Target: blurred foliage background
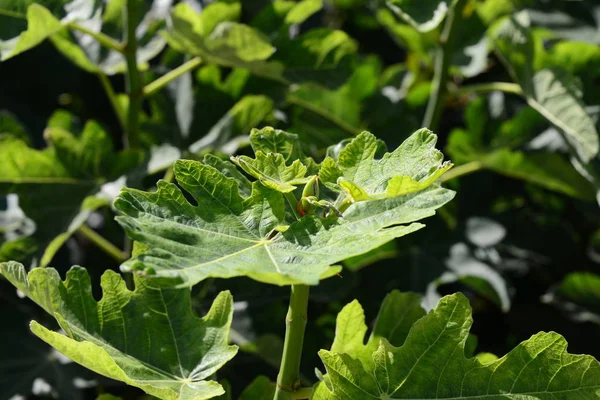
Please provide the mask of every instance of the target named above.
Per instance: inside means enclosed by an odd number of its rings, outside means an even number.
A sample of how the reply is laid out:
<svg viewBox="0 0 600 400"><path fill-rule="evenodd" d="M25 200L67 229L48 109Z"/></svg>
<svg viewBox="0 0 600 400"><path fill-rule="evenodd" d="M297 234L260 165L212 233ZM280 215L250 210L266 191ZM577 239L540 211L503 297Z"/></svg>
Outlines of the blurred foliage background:
<svg viewBox="0 0 600 400"><path fill-rule="evenodd" d="M307 382L314 381L314 368L321 366L316 352L332 343L337 312L354 297L360 300L369 319L374 317L385 294L394 289L424 293L427 307L433 307L441 295L461 291L469 297L474 313L473 333L477 338L477 350L501 355L537 331L555 331L567 337L570 353L588 353L600 359L600 215L597 198L596 155L583 168L560 126L546 115L528 101L526 83L490 32L502 19L525 10L529 18L533 71L554 68L569 76L568 89L577 92L577 107L599 128L600 100L600 6L597 1L469 0L462 5L461 19L449 63L448 93L443 102L439 122L430 127L439 137L438 146L456 165L444 184L458 192L456 198L426 222L427 228L361 257L346 260L341 277L330 278L312 290L302 370ZM394 14L389 5L369 0L326 0L300 23L285 24L275 13L277 1L243 0L239 20L263 32L277 49L271 57L289 66L284 79L261 76L251 70L214 63L203 63L142 102L140 137L145 154L142 166L128 170L128 185L152 188L176 158L197 158L206 153L223 155L248 153L247 135L251 128L269 125L298 134L313 155L323 157L326 147L368 129L393 149L422 124L430 96L442 24L424 33ZM104 127L117 151L124 148L122 127L98 75L76 65L48 39L39 46L0 63L0 133L20 138L37 150L46 147L48 127L66 125L73 133L91 119ZM23 301L11 286L0 280L0 311L2 318L0 353L0 398L29 398L92 399L104 392L130 399L142 398L142 393L98 376L65 360L28 332L30 319L56 324L32 303ZM235 391L244 387L259 373L275 378L281 352L288 290L241 278L204 281L193 289L195 306L201 315L219 290L230 289L236 302L232 339L245 350L219 372L219 379L228 379ZM14 245L55 223L57 214L44 208L44 198L31 206L35 215L19 209L14 195L6 196L0 220L3 235L0 259L16 258L39 266L41 256ZM67 238L47 264L64 273L73 264L86 266L95 284L106 269L119 269L119 262L101 250L79 229ZM126 252L128 243L109 205L117 190L105 187L106 196L85 215L89 227ZM163 44L150 59L143 76L146 83L190 59L190 54ZM105 75L117 94L125 90L125 75L111 72ZM9 164L16 150L0 146L0 163ZM8 174L0 177L3 194L14 193ZM185 2L199 12L210 3L196 0ZM489 83L508 82L507 88ZM29 202L25 193L17 203ZM58 201L49 195L48 204Z"/></svg>

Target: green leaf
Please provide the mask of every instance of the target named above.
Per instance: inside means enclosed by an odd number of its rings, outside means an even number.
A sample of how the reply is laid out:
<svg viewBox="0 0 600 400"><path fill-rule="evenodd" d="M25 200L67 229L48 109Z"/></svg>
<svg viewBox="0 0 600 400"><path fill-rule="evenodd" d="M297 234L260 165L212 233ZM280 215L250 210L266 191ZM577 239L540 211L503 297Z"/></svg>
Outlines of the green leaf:
<svg viewBox="0 0 600 400"><path fill-rule="evenodd" d="M51 331L34 321L30 325L33 333L71 359L97 373L139 388L152 395L165 400L196 400L213 398L225 392L217 382L208 380L218 369L236 354L238 347L227 345L229 329L232 320L233 304L231 295L227 292L220 293L205 317L201 319L194 315L191 309L189 290L173 290L150 285L148 281L136 277L134 291L128 290L122 278L115 272L108 270L102 277L103 298L98 302L93 298L89 275L82 267L72 267L63 282L55 269L35 269L27 274L24 267L17 263L0 264L0 272L16 287L50 314L55 317L66 335Z"/></svg>
<svg viewBox="0 0 600 400"><path fill-rule="evenodd" d="M71 33L68 28L72 28L72 23L79 23L94 33L101 33L119 42L122 36L122 1L114 1L104 7L104 3L97 0L85 0L76 2L61 0L47 0L39 2L10 0L0 5L0 26L4 23L8 26L6 30L0 29L0 59L5 60L37 46L46 39L51 39L57 49L75 64L87 72L113 74L125 71L126 65L124 56L119 51L100 47L97 41L88 34L80 32L75 28ZM158 7L151 7L153 2L138 2L136 6L141 22L142 16L145 23L138 26L138 39L137 60L139 69L146 69L148 61L157 55L165 47L165 40L154 35L157 27L163 23L166 14L158 12Z"/></svg>
<svg viewBox="0 0 600 400"><path fill-rule="evenodd" d="M291 192L296 189L296 185L306 183L309 178L305 177L307 169L299 160L295 160L291 165L286 166L283 154L276 154L272 153L266 154L260 151L255 154L255 159L245 156L231 157L232 161L250 175L260 180L261 183L270 188L285 193Z"/></svg>
<svg viewBox="0 0 600 400"><path fill-rule="evenodd" d="M589 162L599 152L599 143L598 134L593 120L586 112L581 99L582 95L575 78L567 72L548 68L534 73L534 43L529 26L529 19L527 13L522 12L500 21L490 30L490 34L500 56L515 79L521 86L529 105L535 109L560 130L578 158L584 163Z"/></svg>
<svg viewBox="0 0 600 400"><path fill-rule="evenodd" d="M494 171L507 176L527 181L551 190L586 200L593 200L595 196L592 186L583 178L563 156L557 153L543 152L533 152L529 153L504 149L489 154L481 159L484 166Z"/></svg>
<svg viewBox="0 0 600 400"><path fill-rule="evenodd" d="M388 0L387 5L401 18L421 32L427 32L436 28L444 18L447 12L449 5L447 1L435 0Z"/></svg>
<svg viewBox="0 0 600 400"><path fill-rule="evenodd" d="M434 184L444 172L451 168L452 164L443 161L443 154L435 148L437 136L427 129L421 129L413 134L391 153L387 153L380 159L374 159L380 145L377 140L371 133L363 132L353 140L340 152L336 163L330 158L326 158L319 174L322 181L334 189L337 184L346 191L354 201L360 201L393 197L420 191Z"/></svg>
<svg viewBox="0 0 600 400"><path fill-rule="evenodd" d="M238 399L241 400L269 400L273 399L275 392L276 386L268 378L263 376L259 376L253 380L251 384L247 387L244 390Z"/></svg>
<svg viewBox="0 0 600 400"><path fill-rule="evenodd" d="M98 192L102 184L109 180L114 179L140 162L142 153L128 151L114 152L111 140L103 129L93 121L88 122L80 135L76 137L56 124L69 127L72 117L68 114L64 114L61 120L57 113L51 121L51 126L44 133L49 146L43 150L38 150L28 147L25 142L10 136L0 137L0 194L13 193L19 195L19 204L26 216L35 222L36 229L33 236L38 247L38 255L41 266L46 266L58 249L79 226L84 223L91 212L101 206L108 205L106 201L94 200L91 196Z"/></svg>
<svg viewBox="0 0 600 400"><path fill-rule="evenodd" d="M269 127L265 127L260 130L253 128L249 137L253 150L256 152L260 151L264 153L278 153L282 155L287 163L287 162L302 158L303 154L298 135L286 132L282 130L276 129Z"/></svg>
<svg viewBox="0 0 600 400"><path fill-rule="evenodd" d="M26 17L27 23L27 30L20 32L18 36L10 38L10 40L0 40L0 61L4 61L36 46L53 34L63 29L64 25L42 4L32 3L27 9ZM23 18L18 11L24 6L16 4L19 2L15 1L11 4L4 4L0 5L0 12L4 11L10 14L15 13L14 18ZM9 24L7 17L3 17Z"/></svg>
<svg viewBox="0 0 600 400"><path fill-rule="evenodd" d="M327 370L327 379L316 386L312 399L391 399L496 398L570 398L573 394L584 399L596 398L599 387L600 365L592 356L566 354L567 342L558 333L538 333L498 360L483 364L476 358L465 358L465 346L472 322L471 311L468 300L461 293L444 297L433 311L412 324L408 334L400 345L395 344L383 336L374 350L367 355L352 349L362 346L362 338L352 338L358 343L343 352L322 350L319 354ZM382 317L391 324L397 321L399 313L395 312ZM364 322L352 328L366 332Z"/></svg>
<svg viewBox="0 0 600 400"><path fill-rule="evenodd" d="M600 276L594 273L581 271L570 273L558 284L542 297L542 302L553 304L563 311L565 315L575 321L579 322L590 321L596 324L600 324Z"/></svg>
<svg viewBox="0 0 600 400"><path fill-rule="evenodd" d="M312 285L338 272L340 268L330 266L347 258L367 252L393 239L420 229L423 225L413 222L434 214L434 210L453 198L453 192L434 185L419 192L378 200L364 201L348 206L341 218L309 215L289 224L283 195L257 182L253 183L251 196L241 197L238 179L226 176L211 166L199 162L179 160L175 164L173 170L179 186L161 181L155 194L125 188L114 203L123 215L116 218L131 238L148 246L149 250L122 265L123 271L134 271L144 265L159 278L178 286L190 286L208 277L224 278L245 275L259 281L279 285L302 283ZM412 162L411 148L414 138L398 151L384 156L382 165L391 170L410 172L416 179L430 175L429 156L441 164L441 154L431 147L434 141L428 139L424 148L413 148L420 162L406 168ZM376 161L366 158L363 165L354 165L355 170L365 172ZM353 141L348 145L348 149L359 146ZM415 136L418 143L423 132L417 132ZM359 142L371 135L365 134ZM178 187L186 191L186 196Z"/></svg>
<svg viewBox="0 0 600 400"><path fill-rule="evenodd" d="M453 159L461 163L478 162L481 167L512 178L523 180L550 190L585 200L593 200L595 195L592 185L576 171L564 156L559 153L544 151L530 151L512 150L513 147L522 146L529 137L522 132L529 132L534 133L541 130L544 125L539 124L541 118L540 114L530 107L524 108L510 120L494 121L489 121L488 112L483 101L477 101L470 104L466 110L468 130L458 129L453 130L449 137L447 151ZM491 136L486 141L483 134Z"/></svg>
<svg viewBox="0 0 600 400"><path fill-rule="evenodd" d="M366 343L364 341L367 330L363 308L359 302L355 300L344 307L337 317L335 338L331 348L331 352L350 354L364 364L373 367L372 353L379 348L380 341L384 338L396 346L402 346L413 324L426 313L421 306L421 299L419 295L412 293L401 293L395 290L387 295L382 304L373 329Z"/></svg>
<svg viewBox="0 0 600 400"><path fill-rule="evenodd" d="M179 4L172 10L172 29L164 33L164 37L174 49L202 57L205 62L232 67L246 68L259 75L280 74L282 68L274 64L268 64L263 61L271 56L275 50L262 33L246 25L230 21L224 21L215 26L211 32L206 31L206 23L202 17L203 13L197 13L188 4Z"/></svg>

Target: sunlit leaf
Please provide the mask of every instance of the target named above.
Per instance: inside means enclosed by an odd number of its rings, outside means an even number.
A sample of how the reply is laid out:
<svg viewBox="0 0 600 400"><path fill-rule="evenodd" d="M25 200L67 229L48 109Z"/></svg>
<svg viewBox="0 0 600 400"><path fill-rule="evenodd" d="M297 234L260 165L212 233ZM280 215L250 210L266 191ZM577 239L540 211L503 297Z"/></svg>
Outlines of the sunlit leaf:
<svg viewBox="0 0 600 400"><path fill-rule="evenodd" d="M213 398L225 392L217 382L209 380L216 371L236 354L238 348L227 344L233 309L232 298L228 291L219 294L205 317L200 320L191 310L189 290L164 289L150 284L141 278L136 279L135 291L128 290L122 278L115 272L108 270L102 277L103 298L97 303L92 294L89 275L82 267L73 267L67 274L66 280L62 281L56 270L38 268L27 274L24 267L17 263L0 264L0 272L19 290L56 318L66 335L49 330L35 321L31 322L31 330L43 340L71 359L100 374L140 388L149 394L165 400L197 400Z"/></svg>
<svg viewBox="0 0 600 400"><path fill-rule="evenodd" d="M352 256L365 253L393 239L415 231L424 225L413 222L434 214L434 210L452 199L453 192L434 185L418 192L383 199L358 202L346 208L341 218L336 216L307 215L295 222L289 220L283 195L257 182L253 183L251 196L242 198L237 177L229 177L210 166L199 162L179 160L173 167L179 187L167 182L158 182L158 192L148 193L125 188L114 204L122 213L118 220L131 238L147 245L149 249L123 265L124 270L131 271L147 268L158 278L179 286L190 286L208 277L229 277L245 275L262 282L280 285L303 283L312 285L340 270L330 266ZM383 159L387 173L407 171L417 179L428 176L434 163L441 164L442 154L432 148L434 142L430 138L423 142L425 132L418 131L399 151L385 155ZM366 133L348 145L338 161L344 163L344 171L361 171L354 175L362 184L367 172L377 161L353 153L351 149L360 147L371 135ZM186 191L195 204L190 204L180 188ZM425 144L423 148L411 147L413 143ZM422 163L412 163L413 157Z"/></svg>

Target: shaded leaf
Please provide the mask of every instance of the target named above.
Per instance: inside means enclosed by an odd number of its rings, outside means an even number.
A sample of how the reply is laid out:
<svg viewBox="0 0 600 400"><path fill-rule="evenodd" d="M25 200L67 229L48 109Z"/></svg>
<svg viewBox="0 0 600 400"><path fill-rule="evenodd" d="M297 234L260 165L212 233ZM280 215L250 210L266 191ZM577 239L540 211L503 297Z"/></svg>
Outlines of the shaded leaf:
<svg viewBox="0 0 600 400"><path fill-rule="evenodd" d="M591 272L574 272L569 274L555 287L550 289L541 299L546 303L553 304L563 311L570 318L579 322L590 321L600 325L600 276Z"/></svg>
<svg viewBox="0 0 600 400"><path fill-rule="evenodd" d="M67 274L67 278L63 282L55 269L35 269L27 274L24 267L17 263L5 263L0 265L0 271L11 283L45 310L56 318L66 335L49 330L36 322L31 322L31 330L40 338L73 360L98 373L140 388L149 394L165 400L206 399L216 397L224 392L219 383L208 380L218 369L235 355L237 347L227 345L229 328L233 310L231 295L226 291L219 294L205 317L201 319L192 313L189 290L173 290L152 286L142 278L136 279L136 291L129 291L121 277L110 269L102 277L103 298L98 302L92 296L89 274L82 267L73 267Z"/></svg>
<svg viewBox="0 0 600 400"><path fill-rule="evenodd" d="M5 194L13 193L19 195L19 204L26 216L34 222L36 227L33 237L37 245L42 266L47 265L60 246L87 218L92 211L108 203L92 197L107 180L114 179L140 162L142 154L130 151L114 152L111 140L99 125L91 121L87 123L78 138L64 129L56 126L57 116L46 131L45 136L49 146L43 150L36 150L27 146L25 142L10 136L0 137L0 193ZM66 114L66 120L61 121L66 127L70 122L70 116Z"/></svg>

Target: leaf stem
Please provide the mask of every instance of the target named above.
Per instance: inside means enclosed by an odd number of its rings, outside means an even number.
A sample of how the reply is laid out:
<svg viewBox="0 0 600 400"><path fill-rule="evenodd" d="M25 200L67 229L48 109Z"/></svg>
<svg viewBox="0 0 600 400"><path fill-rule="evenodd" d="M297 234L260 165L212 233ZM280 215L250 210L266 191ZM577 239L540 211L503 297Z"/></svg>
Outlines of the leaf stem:
<svg viewBox="0 0 600 400"><path fill-rule="evenodd" d="M451 90L449 94L456 95L461 95L475 93L479 94L486 93L494 91L501 91L506 93L510 93L518 95L522 95L523 93L519 84L507 82L488 82L490 83L485 83L469 85L464 86Z"/></svg>
<svg viewBox="0 0 600 400"><path fill-rule="evenodd" d="M484 166L482 162L475 160L458 166L451 169L440 177L441 182L445 182L462 176L467 175L480 170L484 169Z"/></svg>
<svg viewBox="0 0 600 400"><path fill-rule="evenodd" d="M306 397L293 397L293 393L301 390L300 374L300 368L304 336L307 317L307 312L309 293L309 286L305 285L292 285L289 308L286 318L286 329L282 359L279 374L277 380L277 385L274 400L280 400L289 399L291 393L293 398L308 398Z"/></svg>
<svg viewBox="0 0 600 400"><path fill-rule="evenodd" d="M161 89L168 84L178 78L182 75L194 69L200 65L202 61L200 57L194 57L180 66L174 69L162 76L158 78L143 88L143 94L145 98L152 95L157 91Z"/></svg>
<svg viewBox="0 0 600 400"><path fill-rule="evenodd" d="M101 32L96 32L91 30L86 27L81 25L74 22L69 22L67 26L71 29L84 33L91 36L98 42L102 45L108 48L116 51L122 53L124 52L124 46L120 43L109 36Z"/></svg>
<svg viewBox="0 0 600 400"><path fill-rule="evenodd" d="M296 218L296 219L300 219L301 217L297 209L298 201L295 196L293 192L288 192L284 194L284 195L293 213Z"/></svg>
<svg viewBox="0 0 600 400"><path fill-rule="evenodd" d="M121 263L127 259L123 251L121 250L102 236L85 224L82 224L79 228L79 232L83 235L98 247L118 262Z"/></svg>
<svg viewBox="0 0 600 400"><path fill-rule="evenodd" d="M124 113L118 100L111 83L107 75L100 72L97 74L104 89L108 97L112 107L122 128L125 129L126 125Z"/></svg>
<svg viewBox="0 0 600 400"><path fill-rule="evenodd" d="M139 114L141 109L142 95L142 89L140 76L137 65L137 44L135 18L136 4L136 0L126 0L126 4L123 8L124 40L124 51L127 67L126 79L127 87L127 93L129 97L129 103L127 113L126 142L127 147L136 148L140 146L139 134L138 130L139 126Z"/></svg>
<svg viewBox="0 0 600 400"><path fill-rule="evenodd" d="M436 132L438 127L446 96L449 71L453 55L456 38L458 34L456 19L460 17L468 0L457 0L454 6L449 9L447 14L445 23L435 58L434 76L431 94L428 102L426 111L422 125Z"/></svg>

